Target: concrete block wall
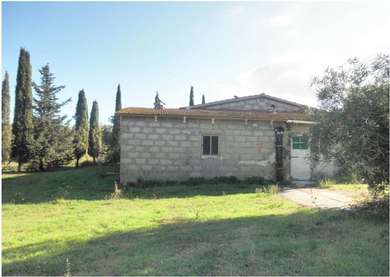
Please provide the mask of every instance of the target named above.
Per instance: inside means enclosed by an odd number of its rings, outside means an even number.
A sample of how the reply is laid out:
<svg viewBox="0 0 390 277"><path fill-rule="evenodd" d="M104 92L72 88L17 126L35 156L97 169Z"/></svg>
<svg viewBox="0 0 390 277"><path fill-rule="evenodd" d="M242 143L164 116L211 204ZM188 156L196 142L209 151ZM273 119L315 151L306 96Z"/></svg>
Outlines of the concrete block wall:
<svg viewBox="0 0 390 277"><path fill-rule="evenodd" d="M212 120L186 119L185 123L182 118L159 118L155 122L155 118L139 117L131 117L123 116L121 120L120 142L121 146L121 153L120 172L121 182L134 182L139 179L148 180L185 180L191 177L200 177L211 178L217 176L235 176L239 178L245 178L253 176L259 176L272 179L275 173L274 165L275 155L274 139L275 139L273 127L269 122L265 122L216 120L213 125ZM203 135L219 135L219 151L218 156L202 156L202 149Z"/></svg>
<svg viewBox="0 0 390 277"><path fill-rule="evenodd" d="M285 103L283 103L269 99L261 98L257 98L255 99L251 99L228 103L223 103L212 106L206 107L200 109L226 109L249 110L253 110L262 111L266 112L270 110L271 105L275 105L275 111L280 112L292 112L301 110L301 108L296 106Z"/></svg>

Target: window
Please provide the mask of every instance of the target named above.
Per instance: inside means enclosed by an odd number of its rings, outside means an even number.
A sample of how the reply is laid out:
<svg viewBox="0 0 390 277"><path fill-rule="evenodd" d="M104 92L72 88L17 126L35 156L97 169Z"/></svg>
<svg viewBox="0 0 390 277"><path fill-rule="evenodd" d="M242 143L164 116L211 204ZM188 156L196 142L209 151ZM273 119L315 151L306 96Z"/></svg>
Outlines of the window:
<svg viewBox="0 0 390 277"><path fill-rule="evenodd" d="M219 137L217 136L203 136L203 155L218 155L218 145Z"/></svg>
<svg viewBox="0 0 390 277"><path fill-rule="evenodd" d="M297 136L292 138L293 149L308 149L308 138L303 136Z"/></svg>

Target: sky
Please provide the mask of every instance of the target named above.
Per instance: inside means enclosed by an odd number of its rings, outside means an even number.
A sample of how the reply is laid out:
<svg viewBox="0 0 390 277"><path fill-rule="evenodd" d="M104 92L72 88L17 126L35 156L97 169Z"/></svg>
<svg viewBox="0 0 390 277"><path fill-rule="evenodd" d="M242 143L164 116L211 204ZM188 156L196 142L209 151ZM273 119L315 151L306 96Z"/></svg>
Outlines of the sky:
<svg viewBox="0 0 390 277"><path fill-rule="evenodd" d="M200 103L202 94L206 96L206 102L262 93L317 107L315 91L310 87L311 78L320 75L329 66L339 66L349 58L356 56L367 62L379 53L390 53L390 16L390 1L349 2L135 2L2 2L2 77L6 69L9 73L12 101L13 102L18 58L20 47L25 47L30 53L34 81L39 82L39 69L47 63L56 77L56 85L66 85L59 99L71 98L72 102L62 109L70 118L75 114L78 92L85 89L89 110L94 100L99 102L100 122L105 125L114 113L116 86L121 85L123 107L153 107L155 93L158 91L167 108L174 108L188 105L190 86L194 86L195 104Z"/></svg>

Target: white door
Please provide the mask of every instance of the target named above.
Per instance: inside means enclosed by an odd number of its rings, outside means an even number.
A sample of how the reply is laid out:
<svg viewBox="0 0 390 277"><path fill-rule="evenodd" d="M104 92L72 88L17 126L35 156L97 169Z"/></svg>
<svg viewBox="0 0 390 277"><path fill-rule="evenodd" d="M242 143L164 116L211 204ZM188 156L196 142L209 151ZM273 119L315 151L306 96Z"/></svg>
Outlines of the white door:
<svg viewBox="0 0 390 277"><path fill-rule="evenodd" d="M310 180L311 173L310 151L308 138L304 136L295 136L291 138L291 161L290 165L291 171L291 175L292 179L297 180Z"/></svg>

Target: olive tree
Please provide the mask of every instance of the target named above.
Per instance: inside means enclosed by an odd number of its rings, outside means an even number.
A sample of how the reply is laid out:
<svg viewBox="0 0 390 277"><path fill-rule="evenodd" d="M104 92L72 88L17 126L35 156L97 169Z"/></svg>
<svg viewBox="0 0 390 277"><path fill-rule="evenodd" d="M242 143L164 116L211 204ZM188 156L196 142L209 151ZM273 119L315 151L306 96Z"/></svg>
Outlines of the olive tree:
<svg viewBox="0 0 390 277"><path fill-rule="evenodd" d="M318 153L323 153L325 157L335 159L342 170L355 173L366 182L374 191L383 191L389 184L389 70L390 66L389 55L380 54L367 65L356 58L350 59L345 65L335 68L327 68L322 76L313 79L312 85L315 89L320 105L320 110L314 113L318 123L314 128L314 134L319 138L320 144Z"/></svg>

